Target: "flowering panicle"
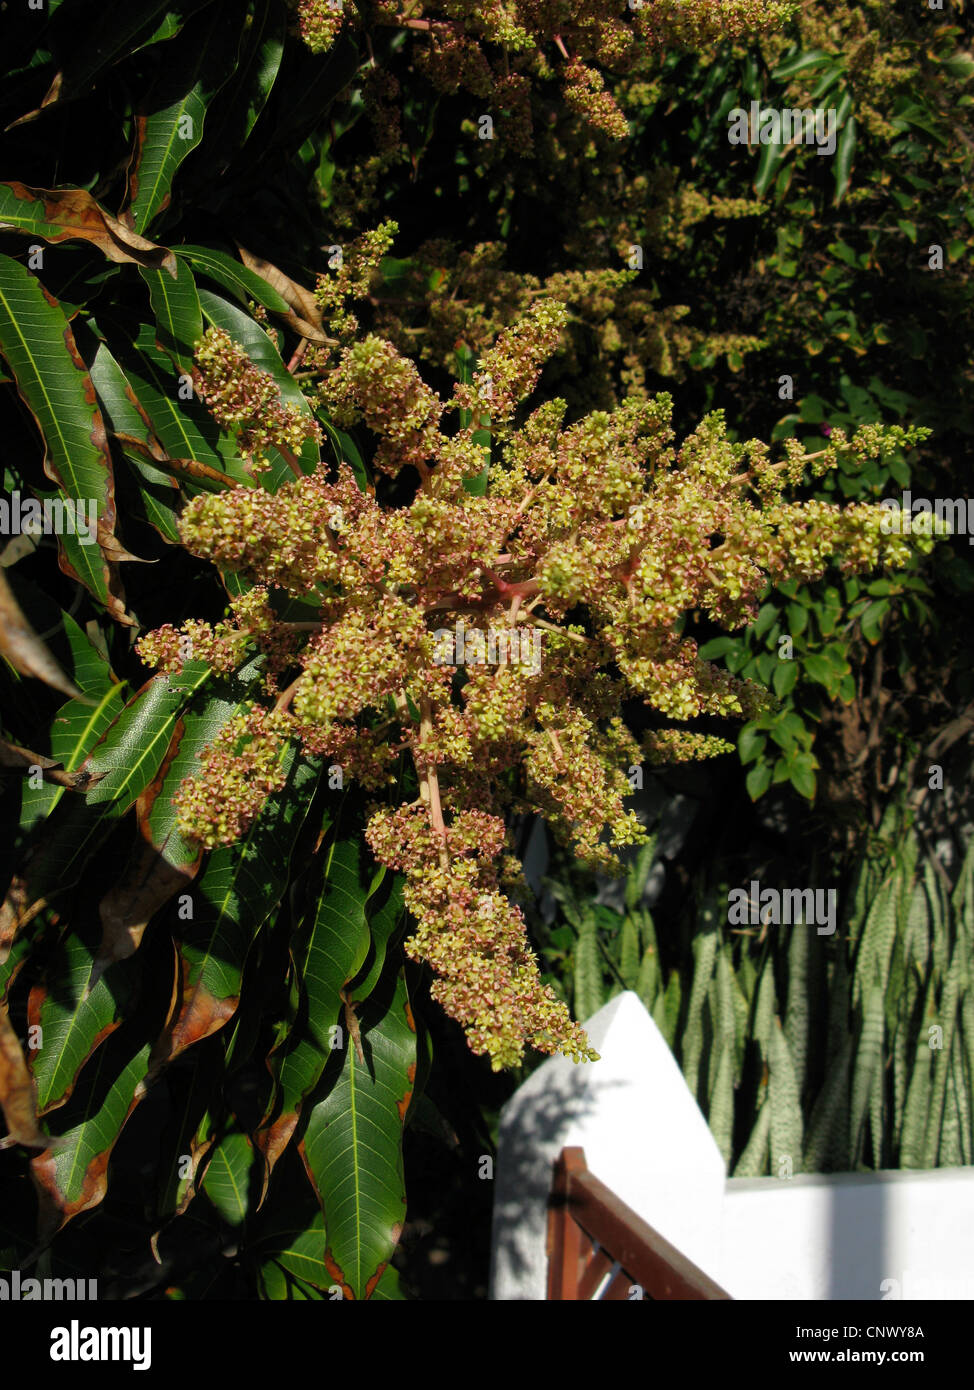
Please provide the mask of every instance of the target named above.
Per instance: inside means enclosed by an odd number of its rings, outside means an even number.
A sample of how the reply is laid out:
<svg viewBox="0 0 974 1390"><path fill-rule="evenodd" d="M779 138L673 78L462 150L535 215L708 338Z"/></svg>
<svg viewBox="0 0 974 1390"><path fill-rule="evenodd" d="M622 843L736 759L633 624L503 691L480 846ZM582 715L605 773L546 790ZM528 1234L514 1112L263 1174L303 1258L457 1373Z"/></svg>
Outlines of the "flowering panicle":
<svg viewBox="0 0 974 1390"><path fill-rule="evenodd" d="M402 872L416 927L405 948L437 971L434 994L496 1068L516 1064L527 1046L580 1058L591 1055L580 1029L542 980L516 904L504 816L538 810L581 859L604 868L618 867L617 851L646 837L626 802L632 765L713 756L731 747L718 733L686 732L688 720L751 716L774 701L768 691L701 659L691 625L697 615L729 628L752 621L769 579L820 577L833 562L850 572L901 563L933 540L883 533L881 507L791 502L785 493L808 476L916 442L925 432L867 427L850 440L836 429L826 449L807 457L798 441L786 441L778 461L761 441L732 442L721 412L711 413L677 448L668 396L632 400L564 426L565 402L548 400L518 424L518 408L534 388L567 323L565 305L541 296L481 354L473 380L444 401L389 341L372 335L316 357L318 400L340 425L363 421L376 436L376 486L362 490L348 465L288 481L273 494L256 485L193 498L180 521L186 546L259 586L234 602L226 622L160 629L142 640L141 654L169 671L194 654L224 671L261 652L273 709L260 702L228 723L179 793L180 828L210 846L237 838L282 781L289 747L331 759L371 791L387 794L402 755L412 760L419 794L412 806L374 808L366 836L379 861ZM220 421L266 439L282 428L277 394L257 395L252 371L223 340L210 338L201 349L210 373L209 402ZM338 320L347 294L365 294L384 231L318 297ZM672 723L637 742L625 724L624 709L635 698ZM273 589L298 599L315 620L289 625L274 616ZM474 495L464 484L484 467L484 449L473 433L488 427L494 440L485 495Z"/></svg>
<svg viewBox="0 0 974 1390"><path fill-rule="evenodd" d="M200 393L215 419L226 429L237 434L241 447L251 457L255 467L267 466L269 446L298 451L307 439L321 440L321 428L314 419L282 401L279 390L272 376L255 365L244 349L222 329L210 327L196 349Z"/></svg>

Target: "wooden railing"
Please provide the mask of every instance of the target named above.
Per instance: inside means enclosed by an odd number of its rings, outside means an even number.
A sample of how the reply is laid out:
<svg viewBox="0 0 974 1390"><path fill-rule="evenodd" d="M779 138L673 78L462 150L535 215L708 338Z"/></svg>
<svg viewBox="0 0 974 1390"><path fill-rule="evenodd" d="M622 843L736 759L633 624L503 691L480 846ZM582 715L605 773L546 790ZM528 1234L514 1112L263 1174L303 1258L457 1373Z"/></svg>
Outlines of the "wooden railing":
<svg viewBox="0 0 974 1390"><path fill-rule="evenodd" d="M548 1301L606 1300L615 1301L644 1298L654 1300L728 1300L730 1296L635 1213L587 1169L583 1148L564 1148L556 1161L548 1214Z"/></svg>

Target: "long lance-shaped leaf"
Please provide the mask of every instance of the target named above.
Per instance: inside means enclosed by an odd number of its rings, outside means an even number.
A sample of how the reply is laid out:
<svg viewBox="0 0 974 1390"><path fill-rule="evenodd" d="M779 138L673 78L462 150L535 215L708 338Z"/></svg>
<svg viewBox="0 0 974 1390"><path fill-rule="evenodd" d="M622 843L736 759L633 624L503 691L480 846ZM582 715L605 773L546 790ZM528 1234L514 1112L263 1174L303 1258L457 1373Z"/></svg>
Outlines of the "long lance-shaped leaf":
<svg viewBox="0 0 974 1390"><path fill-rule="evenodd" d="M183 372L191 373L194 365L194 346L203 336L202 313L192 271L182 259L177 262L178 273L175 280L164 272L141 268L140 273L148 285L151 305L156 320L158 345L170 355Z"/></svg>
<svg viewBox="0 0 974 1390"><path fill-rule="evenodd" d="M289 748L283 758L289 781L281 792L270 797L242 843L214 850L194 888L193 918L177 923L181 938L182 994L177 1013L154 1047L153 1066L156 1070L195 1042L219 1030L237 1010L244 962L257 931L279 902L287 883L289 865L297 836L306 816L311 793L318 771Z"/></svg>
<svg viewBox="0 0 974 1390"><path fill-rule="evenodd" d="M744 1150L733 1172L734 1178L763 1176L767 1173L769 1143L771 1127L771 1115L770 1102L765 1099Z"/></svg>
<svg viewBox="0 0 974 1390"><path fill-rule="evenodd" d="M715 929L697 932L692 944L694 972L683 1039L682 1065L687 1084L694 1096L698 1095L699 1068L703 1046L703 1005L708 992L715 965L719 943L719 932ZM701 917L705 922L713 917L712 911L708 909L701 913Z"/></svg>
<svg viewBox="0 0 974 1390"><path fill-rule="evenodd" d="M574 1012L577 1019L585 1021L591 1018L601 1007L604 1001L601 973L601 960L598 948L597 929L594 914L587 912L583 916L574 954Z"/></svg>
<svg viewBox="0 0 974 1390"><path fill-rule="evenodd" d="M921 1168L925 1166L924 1151L929 1122L931 1083L934 1053L930 1045L931 1039L927 1032L927 1026L936 1020L937 1013L934 978L928 978L922 1024L912 1050L912 1070L907 1092L899 1149L899 1166L903 1168Z"/></svg>
<svg viewBox="0 0 974 1390"><path fill-rule="evenodd" d="M211 1044L194 1048L176 1074L169 1073L168 1083L172 1098L169 1122L159 1142L159 1186L156 1217L162 1223L182 1213L196 1196L196 1174L203 1157L213 1126L209 1108L225 1077L224 1058L218 1039Z"/></svg>
<svg viewBox="0 0 974 1390"><path fill-rule="evenodd" d="M261 664L259 659L250 661L234 677L216 677L208 684L205 699L190 702L173 725L171 741L159 771L139 797L135 808L140 832L138 844L123 872L99 905L103 931L93 983L108 963L128 957L137 949L149 920L178 890L187 888L199 869L203 849L180 834L173 798L183 780L196 771L201 754L231 717L245 710L257 682Z"/></svg>
<svg viewBox="0 0 974 1390"><path fill-rule="evenodd" d="M88 857L107 835L115 821L135 802L156 775L171 741L174 722L182 706L209 677L209 669L201 663L189 663L179 676L152 678L127 704L80 767L90 775L91 787L84 802L76 798L62 805L22 875L16 878L0 911L0 963L4 959L15 934L36 905L64 891L76 882Z"/></svg>
<svg viewBox="0 0 974 1390"><path fill-rule="evenodd" d="M348 1044L342 992L366 961L371 945L367 903L379 887L385 871L374 874L370 884L364 867L361 837L348 835L346 821L339 815L325 851L325 882L314 913L295 938L291 954L299 989L297 1011L282 1049L268 1060L275 1077L280 1114L259 1140L273 1166L297 1124L302 1101L317 1084L336 1046Z"/></svg>
<svg viewBox="0 0 974 1390"><path fill-rule="evenodd" d="M0 350L14 375L19 395L35 419L45 444L44 471L62 490L62 530L58 536L60 566L64 572L79 580L121 621L129 623L117 571L107 557L120 552L113 535L115 519L113 470L106 434L91 380L60 305L22 265L0 254ZM82 529L97 517L96 536L78 534L76 508L83 508ZM70 518L71 533L65 529Z"/></svg>
<svg viewBox="0 0 974 1390"><path fill-rule="evenodd" d="M129 167L128 182L129 204L124 215L139 234L143 233L151 221L170 204L172 182L181 164L201 141L209 101L232 74L241 37L241 27L233 23L228 25L218 6L211 6L193 27L192 42L183 44L180 51L190 56L188 69L165 70L156 87L148 94L142 110L135 117L136 147Z"/></svg>
<svg viewBox="0 0 974 1390"><path fill-rule="evenodd" d="M364 962L350 983L346 992L351 1000L360 1002L368 999L378 984L387 961L390 948L396 939L405 919L403 892L403 879L386 871L379 874L373 883L367 905L367 916L370 938L370 946Z"/></svg>
<svg viewBox="0 0 974 1390"><path fill-rule="evenodd" d="M39 110L57 101L65 101L85 90L93 78L108 68L123 55L135 53L149 44L163 40L179 31L178 17L166 13L171 0L146 0L138 6L127 5L126 0L111 0L98 6L80 42L73 23L75 6L67 5L51 27L52 48L59 56L60 68ZM62 32L61 17L67 20L68 32ZM36 111L20 119L27 120L40 114ZM59 6L49 3L48 8L52 14ZM185 14L189 0L179 8Z"/></svg>
<svg viewBox="0 0 974 1390"><path fill-rule="evenodd" d="M782 1176L784 1164L788 1164L788 1174L801 1170L803 1128L799 1089L793 1061L779 1020L776 1016L770 1040L768 1102L770 1111L771 1176Z"/></svg>
<svg viewBox="0 0 974 1390"><path fill-rule="evenodd" d="M847 1131L849 1068L853 1046L853 1038L847 1035L838 1054L832 1058L825 1081L814 1106L805 1139L804 1168L806 1172L823 1172L828 1159L846 1142Z"/></svg>
<svg viewBox="0 0 974 1390"><path fill-rule="evenodd" d="M38 1114L43 1115L68 1101L83 1064L119 1025L133 996L131 972L122 966L102 977L89 994L87 990L95 953L82 937L72 933L59 940L45 964L44 982L33 987L28 1002L28 1023L40 1029L38 1046L30 1051L31 1067L37 1090Z"/></svg>
<svg viewBox="0 0 974 1390"><path fill-rule="evenodd" d="M211 248L187 244L174 248L176 256L187 260L200 272L228 290L246 306L252 299L277 313L286 313L289 308L288 302L275 290L271 287L265 278L225 253Z"/></svg>
<svg viewBox="0 0 974 1390"><path fill-rule="evenodd" d="M121 58L130 56L149 46L172 38L179 33L193 11L210 0L182 0L178 10L168 9L172 0L146 0L137 7L124 0L109 0L98 6L96 22L87 24L80 43L75 25L77 4L65 4L62 12L69 28L65 34L57 21L48 29L48 40L59 68L40 106L11 123L16 126L36 119L48 106L69 101L88 94L93 79ZM47 0L43 6L53 18L62 7L62 0ZM42 50L36 50L47 63L51 57Z"/></svg>
<svg viewBox="0 0 974 1390"><path fill-rule="evenodd" d="M877 983L870 986L864 998L862 1026L853 1067L850 1113L849 1142L854 1164L859 1165L864 1148L866 1119L875 1082L875 1074L883 1069L884 1015L884 998L882 986Z"/></svg>
<svg viewBox="0 0 974 1390"><path fill-rule="evenodd" d="M326 1072L322 1085L331 1084L330 1092L310 1110L300 1152L324 1212L328 1243L324 1262L346 1298L371 1298L399 1239L406 1209L402 1156L402 1131L416 1076L416 1037L404 979L390 969L385 977L386 985L363 1006L360 1027L365 1063L360 1062L353 1046L346 1049L340 1073L332 1085Z"/></svg>
<svg viewBox="0 0 974 1390"><path fill-rule="evenodd" d="M104 735L125 706L125 687L120 684L106 684L97 703L93 706L86 701L70 700L59 709L52 722L51 735L52 755L60 761L67 772L76 772L99 738ZM20 828L25 832L32 830L44 819L50 816L64 795L64 788L44 782L40 787L28 787L24 789Z"/></svg>
<svg viewBox="0 0 974 1390"><path fill-rule="evenodd" d="M222 153L227 165L243 147L267 102L280 71L286 41L286 11L274 0L252 0L247 9L249 20L233 79L222 92L209 117L208 146Z"/></svg>
<svg viewBox="0 0 974 1390"><path fill-rule="evenodd" d="M957 1020L957 1009L966 987L966 963L963 942L960 938L955 946L949 969L944 982L939 1011L939 1022L942 1029L941 1045L936 1049L931 1085L928 1121L925 1138L923 1167L930 1168L937 1167L948 1076Z"/></svg>
<svg viewBox="0 0 974 1390"><path fill-rule="evenodd" d="M0 183L0 230L16 230L55 244L71 240L83 240L93 245L114 263L133 263L156 269L163 269L173 276L178 272L173 252L141 237L109 214L83 189L38 189L16 182Z"/></svg>
<svg viewBox="0 0 974 1390"><path fill-rule="evenodd" d="M719 1057L714 1072L714 1079L711 1091L708 1118L708 1123L723 1157L725 1164L729 1166L731 1157L734 1114L734 1043L726 1041L719 1045Z"/></svg>
<svg viewBox="0 0 974 1390"><path fill-rule="evenodd" d="M148 1044L128 1056L124 1047L103 1046L84 1075L84 1096L78 1090L65 1115L66 1127L59 1137L59 1146L32 1160L32 1172L39 1199L39 1237L45 1243L73 1217L101 1203L107 1188L107 1171L111 1152L128 1117L141 1096L140 1083L144 1080L149 1056ZM121 1029L114 1040L126 1043Z"/></svg>
<svg viewBox="0 0 974 1390"><path fill-rule="evenodd" d="M110 431L144 443L149 453L160 459L165 458L165 450L156 436L150 419L121 368L105 343L100 342L91 364L90 372ZM122 446L125 457L141 481L140 494L146 520L157 529L164 538L172 543L180 542L177 523L180 489L179 483L159 468L153 466L133 447Z"/></svg>
<svg viewBox="0 0 974 1390"><path fill-rule="evenodd" d="M198 461L247 485L253 485L253 478L246 472L243 461L236 457L228 438L222 434L204 405L192 392L192 384L187 377L177 378L173 364L156 345L153 325L141 324L133 342L114 324L106 323L106 336L113 356L123 372L141 409L148 418L153 434L169 458ZM183 482L188 493L194 489L195 479L183 473ZM279 470L293 477L282 459Z"/></svg>

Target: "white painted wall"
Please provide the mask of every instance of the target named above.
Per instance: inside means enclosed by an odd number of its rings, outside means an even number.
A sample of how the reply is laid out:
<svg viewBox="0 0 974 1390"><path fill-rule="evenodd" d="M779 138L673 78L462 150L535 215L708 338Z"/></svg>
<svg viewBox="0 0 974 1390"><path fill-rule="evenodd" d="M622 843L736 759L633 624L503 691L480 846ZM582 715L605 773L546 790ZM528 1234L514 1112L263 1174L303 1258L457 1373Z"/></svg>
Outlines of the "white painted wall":
<svg viewBox="0 0 974 1390"><path fill-rule="evenodd" d="M491 1286L493 1299L544 1300L546 1286L546 1207L554 1160L564 1146L582 1145L589 1169L651 1225L705 1270L718 1265L720 1254L720 1215L724 1184L724 1160L664 1038L635 994L629 991L608 1002L585 1026L601 1061L576 1065L561 1056L548 1059L513 1096L502 1111L495 1188Z"/></svg>
<svg viewBox="0 0 974 1390"><path fill-rule="evenodd" d="M874 1174L799 1175L791 1178L730 1179L725 1188L720 1265L714 1277L736 1299L776 1298L805 1300L974 1299L974 1167L917 1172L887 1171Z"/></svg>
<svg viewBox="0 0 974 1390"><path fill-rule="evenodd" d="M555 1156L567 1145L583 1146L589 1169L637 1213L737 1299L974 1299L974 1169L726 1180L722 1156L669 1048L635 993L618 995L585 1025L602 1061L577 1066L560 1057L547 1060L514 1095L502 1111L495 1193L491 1297L500 1300L544 1300L546 1284L546 1206Z"/></svg>

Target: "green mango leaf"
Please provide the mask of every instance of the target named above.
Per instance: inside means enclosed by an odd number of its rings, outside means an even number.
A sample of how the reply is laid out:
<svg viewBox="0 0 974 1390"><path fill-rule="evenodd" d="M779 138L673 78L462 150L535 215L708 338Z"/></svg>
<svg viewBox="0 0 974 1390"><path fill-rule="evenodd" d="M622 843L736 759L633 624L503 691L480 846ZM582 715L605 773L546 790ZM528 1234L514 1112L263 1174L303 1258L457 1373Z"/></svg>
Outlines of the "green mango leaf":
<svg viewBox="0 0 974 1390"><path fill-rule="evenodd" d="M86 89L94 78L120 59L156 42L172 37L177 31L168 12L170 0L146 0L138 6L127 4L125 0L111 0L99 5L82 28L80 44L78 30L73 23L77 6L69 5L62 9L55 22L52 36L55 52L60 53L63 46L62 75L58 100L64 101Z"/></svg>
<svg viewBox="0 0 974 1390"><path fill-rule="evenodd" d="M207 148L225 153L226 162L243 148L267 103L281 70L286 38L287 12L274 0L251 0L247 7L247 19L242 46L231 81L222 90L208 115Z"/></svg>
<svg viewBox="0 0 974 1390"><path fill-rule="evenodd" d="M189 26L191 32L177 52L190 58L186 68L166 66L158 82L147 94L135 118L135 148L128 173L128 218L137 233L142 234L155 217L169 205L173 181L181 164L202 139L208 102L232 74L242 33L236 24L227 24L218 7L208 6L204 14Z"/></svg>
<svg viewBox="0 0 974 1390"><path fill-rule="evenodd" d="M416 1069L416 1036L403 975L391 968L384 976L384 984L361 1009L360 1026L365 1063L360 1062L353 1046L345 1050L339 1075L333 1082L326 1072L322 1085L331 1085L327 1095L311 1107L300 1151L324 1214L328 1243L324 1262L346 1298L365 1299L372 1297L397 1243L407 1211L402 1159L402 1128L412 1094Z"/></svg>
<svg viewBox="0 0 974 1390"><path fill-rule="evenodd" d="M801 51L785 58L770 74L773 81L780 82L792 77L807 70L832 61L831 56L823 50L812 49L805 51Z"/></svg>
<svg viewBox="0 0 974 1390"><path fill-rule="evenodd" d="M313 916L293 940L292 953L301 1001L297 1016L289 1032L284 1055L270 1063L277 1071L284 1118L296 1117L303 1099L316 1085L334 1050L332 1027L341 1027L342 1047L349 1047L340 992L361 968L368 953L371 940L366 914L366 903L378 880L371 884L363 876L361 842L338 817L325 852L325 883Z"/></svg>
<svg viewBox="0 0 974 1390"><path fill-rule="evenodd" d="M173 924L180 938L183 979L182 1003L159 1045L158 1056L169 1062L188 1047L222 1028L237 1010L244 964L258 930L280 901L287 884L289 866L297 837L308 810L318 770L288 747L281 760L289 778L283 790L269 797L244 839L238 844L213 850L193 890L193 917Z"/></svg>
<svg viewBox="0 0 974 1390"><path fill-rule="evenodd" d="M26 904L62 893L77 881L88 858L103 841L118 818L128 810L155 778L170 744L175 721L181 708L209 676L209 668L191 662L179 677L156 676L131 697L80 764L80 770L88 773L91 780L85 799L75 794L63 802L45 827L44 833L23 874L22 889ZM93 719L92 736L97 735L96 711L87 710Z"/></svg>
<svg viewBox="0 0 974 1390"><path fill-rule="evenodd" d="M86 536L61 530L58 536L61 569L76 578L118 618L126 617L116 570L106 559L106 547L112 546L115 520L113 467L103 421L95 400L94 388L71 329L58 303L25 268L8 256L0 255L0 351L10 367L21 399L34 418L45 442L44 471L56 484L69 507L72 526L76 524L75 502L85 506L84 521L90 520L92 507L97 518L97 539L88 544ZM61 514L65 527L69 513Z"/></svg>
<svg viewBox="0 0 974 1390"><path fill-rule="evenodd" d="M246 1135L237 1130L232 1130L222 1136L208 1156L204 1173L199 1184L199 1189L206 1194L223 1219L231 1226L242 1226L249 1213L257 1208L263 1185L263 1162Z"/></svg>
<svg viewBox="0 0 974 1390"><path fill-rule="evenodd" d="M99 342L90 370L108 428L113 433L131 436L144 442L148 449L161 446L157 440L151 424L124 373L104 342ZM124 458L139 479L139 498L145 519L170 543L179 544L178 514L181 498L180 487L176 480L160 469L153 466L132 448L123 446ZM193 478L186 478L187 492L195 491Z"/></svg>
<svg viewBox="0 0 974 1390"><path fill-rule="evenodd" d="M187 264L178 261L176 279L164 272L140 267L140 273L148 285L151 304L158 332L157 340L160 347L169 354L182 372L191 373L194 366L194 348L203 336L202 313L193 275Z"/></svg>
<svg viewBox="0 0 974 1390"><path fill-rule="evenodd" d="M202 273L228 290L246 306L252 300L275 312L286 313L290 307L287 301L273 289L265 278L225 253L211 248L187 244L173 248L176 255L187 260Z"/></svg>
<svg viewBox="0 0 974 1390"><path fill-rule="evenodd" d="M57 1135L59 1144L31 1160L32 1177L39 1194L39 1221L42 1237L49 1238L73 1217L100 1204L107 1188L107 1170L111 1153L138 1098L137 1089L145 1077L150 1050L147 1043L134 1052L126 1030L120 1030L113 1041L120 1045L100 1048L94 1061L82 1074L82 1080L64 1113L65 1128Z"/></svg>
<svg viewBox="0 0 974 1390"><path fill-rule="evenodd" d="M121 963L102 975L88 994L96 950L73 932L57 942L45 964L44 982L32 988L28 1005L28 1024L41 1026L41 1045L28 1053L37 1091L38 1115L43 1115L68 1101L84 1062L119 1025L134 995L131 968Z"/></svg>

